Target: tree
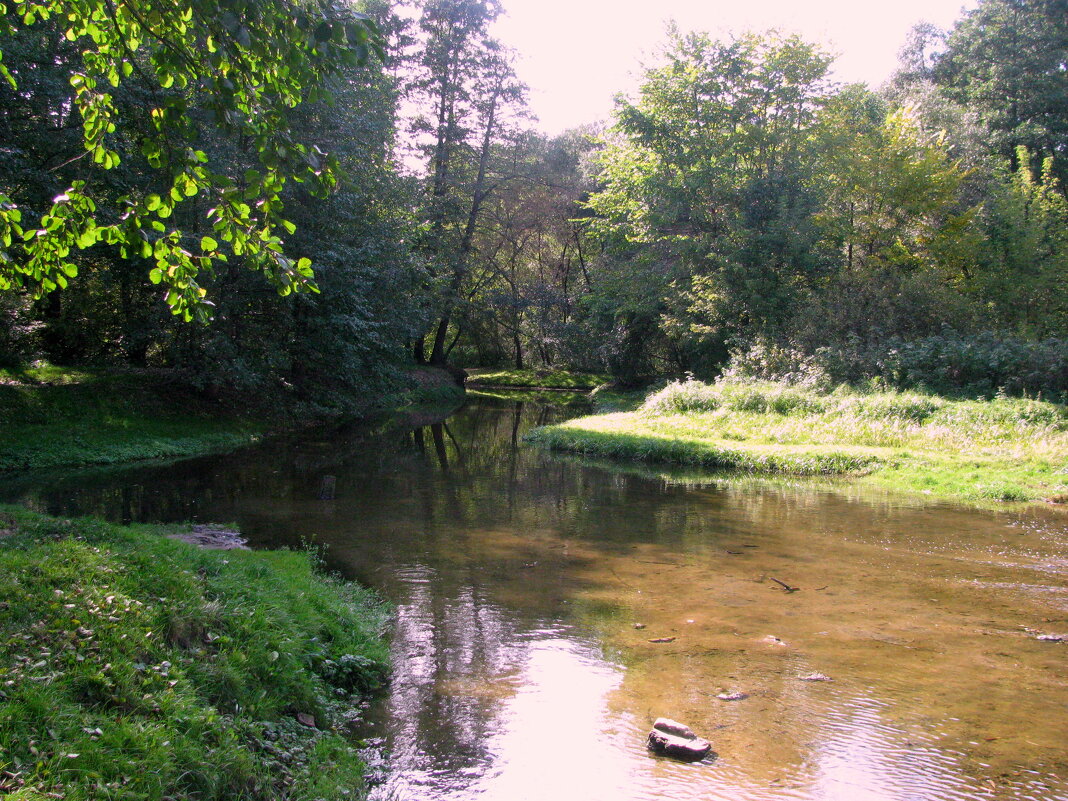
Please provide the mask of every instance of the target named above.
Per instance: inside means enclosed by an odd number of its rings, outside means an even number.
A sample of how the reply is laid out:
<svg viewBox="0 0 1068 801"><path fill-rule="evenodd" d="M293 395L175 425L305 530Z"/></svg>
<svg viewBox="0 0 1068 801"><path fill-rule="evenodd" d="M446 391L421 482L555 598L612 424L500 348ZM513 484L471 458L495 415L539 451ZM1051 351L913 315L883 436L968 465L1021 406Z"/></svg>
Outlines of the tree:
<svg viewBox="0 0 1068 801"><path fill-rule="evenodd" d="M585 361L574 347L582 337L573 329L577 300L590 289L590 276L587 268L580 202L589 185L582 171L583 158L594 145L590 137L576 130L551 139L531 132L517 139L500 158L508 160L510 178L488 199L476 243L473 284L478 293L470 301L478 307L466 316L465 325L471 329L471 318L477 314L481 322L477 334L497 341L496 352L503 354L510 344L514 365L522 369L530 360L551 366L559 357L572 363Z"/></svg>
<svg viewBox="0 0 1068 801"><path fill-rule="evenodd" d="M526 88L515 77L511 54L487 34L488 27L501 11L499 5L491 0L428 0L419 23L423 36L422 53L416 64L412 89L427 113L416 118L415 130L428 138L423 149L427 162L424 248L435 284L437 322L431 333L430 363L444 366L448 353L448 339L456 310L463 298L463 285L469 279L477 229L487 200L505 179L495 158L498 145L514 133L510 123L520 114ZM425 360L425 342L421 337L414 348L417 361Z"/></svg>
<svg viewBox="0 0 1068 801"><path fill-rule="evenodd" d="M827 198L817 219L833 247L841 251L846 269L886 265L906 269L935 267L933 247L939 238L966 229L976 210L957 206L965 173L948 155L943 135L924 132L910 109L885 110L880 101L863 87L851 87L830 101L820 120L820 151ZM966 263L958 268L966 273Z"/></svg>
<svg viewBox="0 0 1068 801"><path fill-rule="evenodd" d="M13 0L0 8L0 35L23 46L37 35L58 59L47 66L66 78L66 96L44 103L28 61L0 61L8 102L30 109L37 126L64 125L77 114L82 141L66 162L54 168L71 178L65 190L44 202L0 175L0 290L20 287L39 295L65 286L79 271L73 253L102 244L116 249L122 258L151 258L150 281L163 286L172 311L186 319L209 319L212 312L202 278L231 256L264 273L282 294L315 288L309 258L293 259L284 253L283 232L293 233L293 224L283 217L281 194L289 181L307 182L323 192L336 185L336 163L316 146L301 143L288 123L287 111L303 101L327 97L324 81L346 66L360 64L381 47L377 29L368 18L339 3L273 1L248 4L225 0L136 0L115 4L107 0ZM215 160L203 141L208 134L226 138L252 157L254 164L237 175ZM130 191L116 192L106 173L131 159L144 164L153 178ZM174 221L189 203L208 205L212 232L195 239ZM134 125L119 109L134 94L149 111Z"/></svg>
<svg viewBox="0 0 1068 801"><path fill-rule="evenodd" d="M933 78L952 98L978 109L993 136L997 151L1015 171L1017 148L1023 146L1038 158L1053 157L1056 161L1054 169L1062 184L1068 176L1068 0L984 0L966 14L948 36L945 53L936 59Z"/></svg>
<svg viewBox="0 0 1068 801"><path fill-rule="evenodd" d="M703 34L683 35L673 30L661 64L647 70L636 101L622 101L617 110L617 123L603 156L603 190L591 196L590 206L598 215L597 229L616 241L616 256L636 262L631 271L669 303L654 309L648 304L649 292L627 294L646 299L633 309L666 316L673 338L689 341L714 361L725 355L724 343L732 337L752 337L774 329L787 319L796 287L815 266L811 256L815 230L808 221L816 201L809 178L809 130L823 95L830 58L797 37L747 35L731 41L716 41Z"/></svg>
<svg viewBox="0 0 1068 801"><path fill-rule="evenodd" d="M986 237L985 247L976 261L974 283L970 288L993 311L996 324L1028 338L1068 336L1068 255L1068 202L1056 176L1052 159L1046 158L1038 168L1029 152L1021 148L1016 159L1018 166L1014 172L1002 171L988 198L983 215Z"/></svg>

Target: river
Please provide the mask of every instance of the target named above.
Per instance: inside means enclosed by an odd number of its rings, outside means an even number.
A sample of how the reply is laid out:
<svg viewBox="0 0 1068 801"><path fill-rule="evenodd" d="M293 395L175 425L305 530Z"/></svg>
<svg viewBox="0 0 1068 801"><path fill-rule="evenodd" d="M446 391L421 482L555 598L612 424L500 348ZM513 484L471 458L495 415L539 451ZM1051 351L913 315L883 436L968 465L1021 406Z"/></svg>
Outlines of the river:
<svg viewBox="0 0 1068 801"><path fill-rule="evenodd" d="M255 547L322 545L329 567L375 588L395 605L392 688L367 713L366 732L382 762L377 801L636 801L648 799L815 800L1068 799L1068 643L1038 637L1068 633L1068 515L1054 510L984 511L900 495L816 488L803 482L738 480L590 463L544 453L521 444L524 431L586 411L558 396L550 402L474 399L444 421L412 414L391 423L312 432L228 454L160 465L21 476L0 481L0 500L21 502L54 514L99 514L115 520L236 522ZM713 743L715 758L684 765L646 752L645 735L658 715L682 720Z"/></svg>

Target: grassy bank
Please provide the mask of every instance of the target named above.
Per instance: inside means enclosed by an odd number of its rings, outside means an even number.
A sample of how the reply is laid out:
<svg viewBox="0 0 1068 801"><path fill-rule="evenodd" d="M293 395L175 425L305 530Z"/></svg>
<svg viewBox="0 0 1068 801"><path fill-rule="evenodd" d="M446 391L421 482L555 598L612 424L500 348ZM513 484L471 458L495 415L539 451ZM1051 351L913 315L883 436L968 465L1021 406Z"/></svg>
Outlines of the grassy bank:
<svg viewBox="0 0 1068 801"><path fill-rule="evenodd" d="M544 447L613 458L636 459L767 474L842 476L873 485L966 500L1068 502L1068 407L1034 400L999 398L990 401L954 400L931 395L891 392L861 394L842 389L829 394L766 382L729 381L710 385L689 381L675 383L648 397L637 410L581 418L533 432L529 440Z"/></svg>
<svg viewBox="0 0 1068 801"><path fill-rule="evenodd" d="M129 799L337 799L358 796L362 765L345 734L345 716L361 695L377 688L384 680L387 651L377 636L384 612L373 596L359 588L318 575L307 553L206 551L159 536L168 530L150 527L124 528L92 520L59 520L4 506L0 512L0 796L14 801Z"/></svg>
<svg viewBox="0 0 1068 801"><path fill-rule="evenodd" d="M265 429L264 424L220 401L214 401L161 374L140 373L112 374L49 367L0 376L0 419L5 420L0 436L0 471L88 464L111 464L141 459L179 457L236 447L254 441Z"/></svg>
<svg viewBox="0 0 1068 801"><path fill-rule="evenodd" d="M234 448L254 442L269 433L328 419L288 414L283 404L242 397L212 398L181 382L176 376L149 371L116 373L44 366L0 373L0 472L66 466L115 464L147 459L180 458ZM463 401L464 391L444 371L414 370L408 387L368 405L375 412L423 404L455 405Z"/></svg>
<svg viewBox="0 0 1068 801"><path fill-rule="evenodd" d="M609 376L560 370L536 369L479 369L468 369L468 384L473 387L481 386L541 389L561 389L587 391L592 390L610 380Z"/></svg>

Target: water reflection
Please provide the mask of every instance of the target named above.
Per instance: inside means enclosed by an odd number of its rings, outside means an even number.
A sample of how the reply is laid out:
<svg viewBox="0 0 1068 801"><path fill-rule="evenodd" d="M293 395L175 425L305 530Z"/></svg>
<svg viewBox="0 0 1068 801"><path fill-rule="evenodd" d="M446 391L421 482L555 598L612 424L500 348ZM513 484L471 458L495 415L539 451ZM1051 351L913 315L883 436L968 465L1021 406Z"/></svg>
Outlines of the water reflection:
<svg viewBox="0 0 1068 801"><path fill-rule="evenodd" d="M414 417L400 425L321 432L230 455L134 470L30 477L0 485L0 497L19 499L58 514L94 513L125 520L237 521L255 545L325 544L331 566L376 587L396 603L393 688L369 719L369 732L385 736L393 773L375 792L377 799L851 799L1068 799L1068 682L1065 644L1036 641L1038 632L1068 633L1067 527L1063 515L993 514L891 496L828 493L790 482L750 484L688 476L689 484L647 469L617 469L549 456L521 446L526 429L573 414L566 406L484 400L445 420ZM653 758L644 751L644 731L659 714L684 720L713 740L718 759L691 766ZM723 691L747 693L745 700L721 701ZM831 682L804 681L812 673L826 674ZM787 594L775 579L801 590Z"/></svg>

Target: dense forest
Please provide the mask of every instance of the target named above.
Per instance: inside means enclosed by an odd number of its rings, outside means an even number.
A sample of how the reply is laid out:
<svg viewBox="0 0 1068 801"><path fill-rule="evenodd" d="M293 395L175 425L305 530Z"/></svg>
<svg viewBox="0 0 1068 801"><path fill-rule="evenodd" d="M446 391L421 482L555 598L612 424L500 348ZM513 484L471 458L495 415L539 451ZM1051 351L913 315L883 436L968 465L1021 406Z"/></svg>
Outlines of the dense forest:
<svg viewBox="0 0 1068 801"><path fill-rule="evenodd" d="M179 13L154 0L126 3L9 0L0 19L0 362L168 368L204 389L278 394L313 407L357 411L414 365L562 367L609 373L623 386L686 373L709 379L727 370L802 382L864 382L968 394L1068 392L1068 19L1067 0L982 0L947 32L921 23L902 45L898 70L883 87L835 84L828 76L833 60L820 46L773 31L721 39L669 28L635 95L618 99L613 121L551 137L537 131L510 51L490 35L502 7L494 0L422 0L414 9L371 0L358 6L197 0Z"/></svg>

